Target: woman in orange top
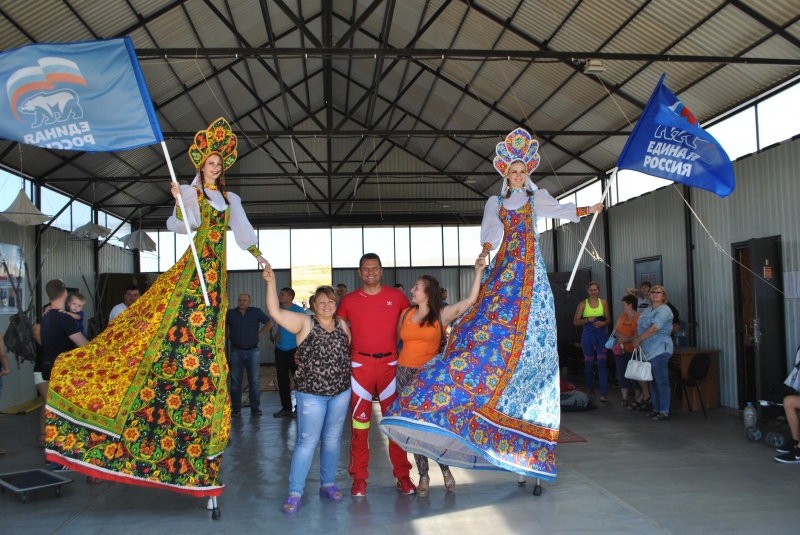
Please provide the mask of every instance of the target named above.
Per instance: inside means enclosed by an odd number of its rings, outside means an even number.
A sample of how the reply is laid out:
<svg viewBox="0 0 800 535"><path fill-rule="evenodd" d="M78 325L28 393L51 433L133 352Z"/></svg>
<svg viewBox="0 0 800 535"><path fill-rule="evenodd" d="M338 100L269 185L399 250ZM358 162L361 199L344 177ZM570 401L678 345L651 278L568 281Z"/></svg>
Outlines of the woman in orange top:
<svg viewBox="0 0 800 535"><path fill-rule="evenodd" d="M615 348L616 364L617 373L622 395L622 406L629 410L640 408L645 400L649 400L649 386L647 382L639 382L625 378L627 365L632 355L633 347L632 340L636 336L637 322L640 315L637 311L638 301L634 295L626 295L622 298L623 312L619 317L612 333L619 340L621 352ZM631 404L627 404L628 390L632 387L635 391L635 401Z"/></svg>
<svg viewBox="0 0 800 535"><path fill-rule="evenodd" d="M482 273L487 265L480 256L475 262L475 276L468 296L459 302L444 306L442 302L442 291L437 279L428 275L422 275L411 290L411 306L402 313L398 321L397 337L402 343L402 348L399 354L396 379L397 389L399 393L420 368L441 352L445 327L451 324L459 318L477 301ZM429 491L428 458L422 455L414 454L419 474L417 493L418 497L428 497ZM447 490L454 490L455 480L447 465L440 465Z"/></svg>

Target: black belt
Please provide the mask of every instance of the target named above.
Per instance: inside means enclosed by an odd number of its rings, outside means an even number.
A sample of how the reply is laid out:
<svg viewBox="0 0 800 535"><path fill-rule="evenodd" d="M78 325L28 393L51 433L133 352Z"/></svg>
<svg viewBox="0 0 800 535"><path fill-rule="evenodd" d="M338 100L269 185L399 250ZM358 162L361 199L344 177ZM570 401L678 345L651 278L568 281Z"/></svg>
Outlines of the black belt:
<svg viewBox="0 0 800 535"><path fill-rule="evenodd" d="M370 354L368 353L358 352L359 355L367 356L369 357L376 358L380 358L393 355L393 352L381 353Z"/></svg>
<svg viewBox="0 0 800 535"><path fill-rule="evenodd" d="M258 348L258 345L256 345L248 347L241 347L234 345L236 344L231 344L234 348L242 350L250 350Z"/></svg>

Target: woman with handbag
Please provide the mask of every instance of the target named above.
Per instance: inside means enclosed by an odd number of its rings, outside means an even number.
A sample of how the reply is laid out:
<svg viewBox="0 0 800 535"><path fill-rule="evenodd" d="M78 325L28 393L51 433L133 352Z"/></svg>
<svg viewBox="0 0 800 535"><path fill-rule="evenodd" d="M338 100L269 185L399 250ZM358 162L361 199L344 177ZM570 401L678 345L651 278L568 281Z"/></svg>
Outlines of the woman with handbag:
<svg viewBox="0 0 800 535"><path fill-rule="evenodd" d="M608 376L606 343L608 338L605 327L610 323L610 319L606 318L606 313L611 313L607 302L599 297L599 283L591 282L587 285L588 298L578 304L574 318L574 325L583 327L581 339L585 365L585 381L589 396L594 397L594 366L596 361L598 370L600 393L599 401L606 402L608 398Z"/></svg>
<svg viewBox="0 0 800 535"><path fill-rule="evenodd" d="M625 295L622 299L623 312L619 317L612 333L612 338L617 339L612 349L616 359L616 369L622 396L622 406L628 410L634 410L640 408L643 403L649 402L649 382L632 380L625 377L626 370L632 354L633 348L632 341L636 334L637 323L639 316L637 309L637 297L630 295ZM635 389L635 401L628 403L628 393L630 388ZM643 393L646 388L646 394ZM644 388L639 385L643 384Z"/></svg>
<svg viewBox="0 0 800 535"><path fill-rule="evenodd" d="M465 299L450 305L444 305L442 290L437 279L428 275L421 276L411 290L411 306L402 313L398 321L397 332L397 339L403 343L399 354L396 379L397 391L401 392L418 370L443 350L443 346L446 341L445 328L466 312L477 300L482 273L487 266L482 257L476 260L474 278L470 293ZM418 454L413 454L419 473L419 481L416 492L418 496L423 498L429 495L428 457ZM456 482L448 466L440 463L446 489L453 490Z"/></svg>
<svg viewBox="0 0 800 535"><path fill-rule="evenodd" d="M670 399L670 389L668 373L668 363L672 354L673 346L671 335L673 315L669 307L665 305L667 297L665 288L660 285L656 285L651 288L650 295L652 305L641 313L637 323L637 335L633 340L633 348L639 348L644 352L645 358L651 365L653 380L651 384L651 393L653 410L647 414L654 421L665 421L669 419Z"/></svg>

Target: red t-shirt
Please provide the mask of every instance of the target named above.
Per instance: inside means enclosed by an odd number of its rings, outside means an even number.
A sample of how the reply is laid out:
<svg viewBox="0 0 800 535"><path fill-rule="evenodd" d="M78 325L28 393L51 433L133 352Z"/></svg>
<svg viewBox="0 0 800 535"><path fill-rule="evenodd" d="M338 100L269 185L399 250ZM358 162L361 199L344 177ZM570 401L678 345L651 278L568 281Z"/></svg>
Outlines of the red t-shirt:
<svg viewBox="0 0 800 535"><path fill-rule="evenodd" d="M336 311L336 315L350 322L352 337L351 349L353 353L361 352L370 354L396 352L396 330L398 319L402 311L411 305L408 299L400 290L383 285L381 291L374 295L368 295L360 289L347 294L341 301Z"/></svg>

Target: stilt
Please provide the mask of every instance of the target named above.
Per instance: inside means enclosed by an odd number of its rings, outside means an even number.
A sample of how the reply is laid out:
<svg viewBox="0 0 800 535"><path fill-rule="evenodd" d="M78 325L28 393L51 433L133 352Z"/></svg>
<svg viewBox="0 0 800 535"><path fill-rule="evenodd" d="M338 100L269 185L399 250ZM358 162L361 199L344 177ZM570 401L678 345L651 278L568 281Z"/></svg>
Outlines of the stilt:
<svg viewBox="0 0 800 535"><path fill-rule="evenodd" d="M221 517L221 513L218 505L216 496L212 496L209 500L208 506L207 507L212 510L212 520L219 520Z"/></svg>
<svg viewBox="0 0 800 535"><path fill-rule="evenodd" d="M536 496L540 496L542 492L541 481L540 477L536 479L536 484L533 490L533 495Z"/></svg>

